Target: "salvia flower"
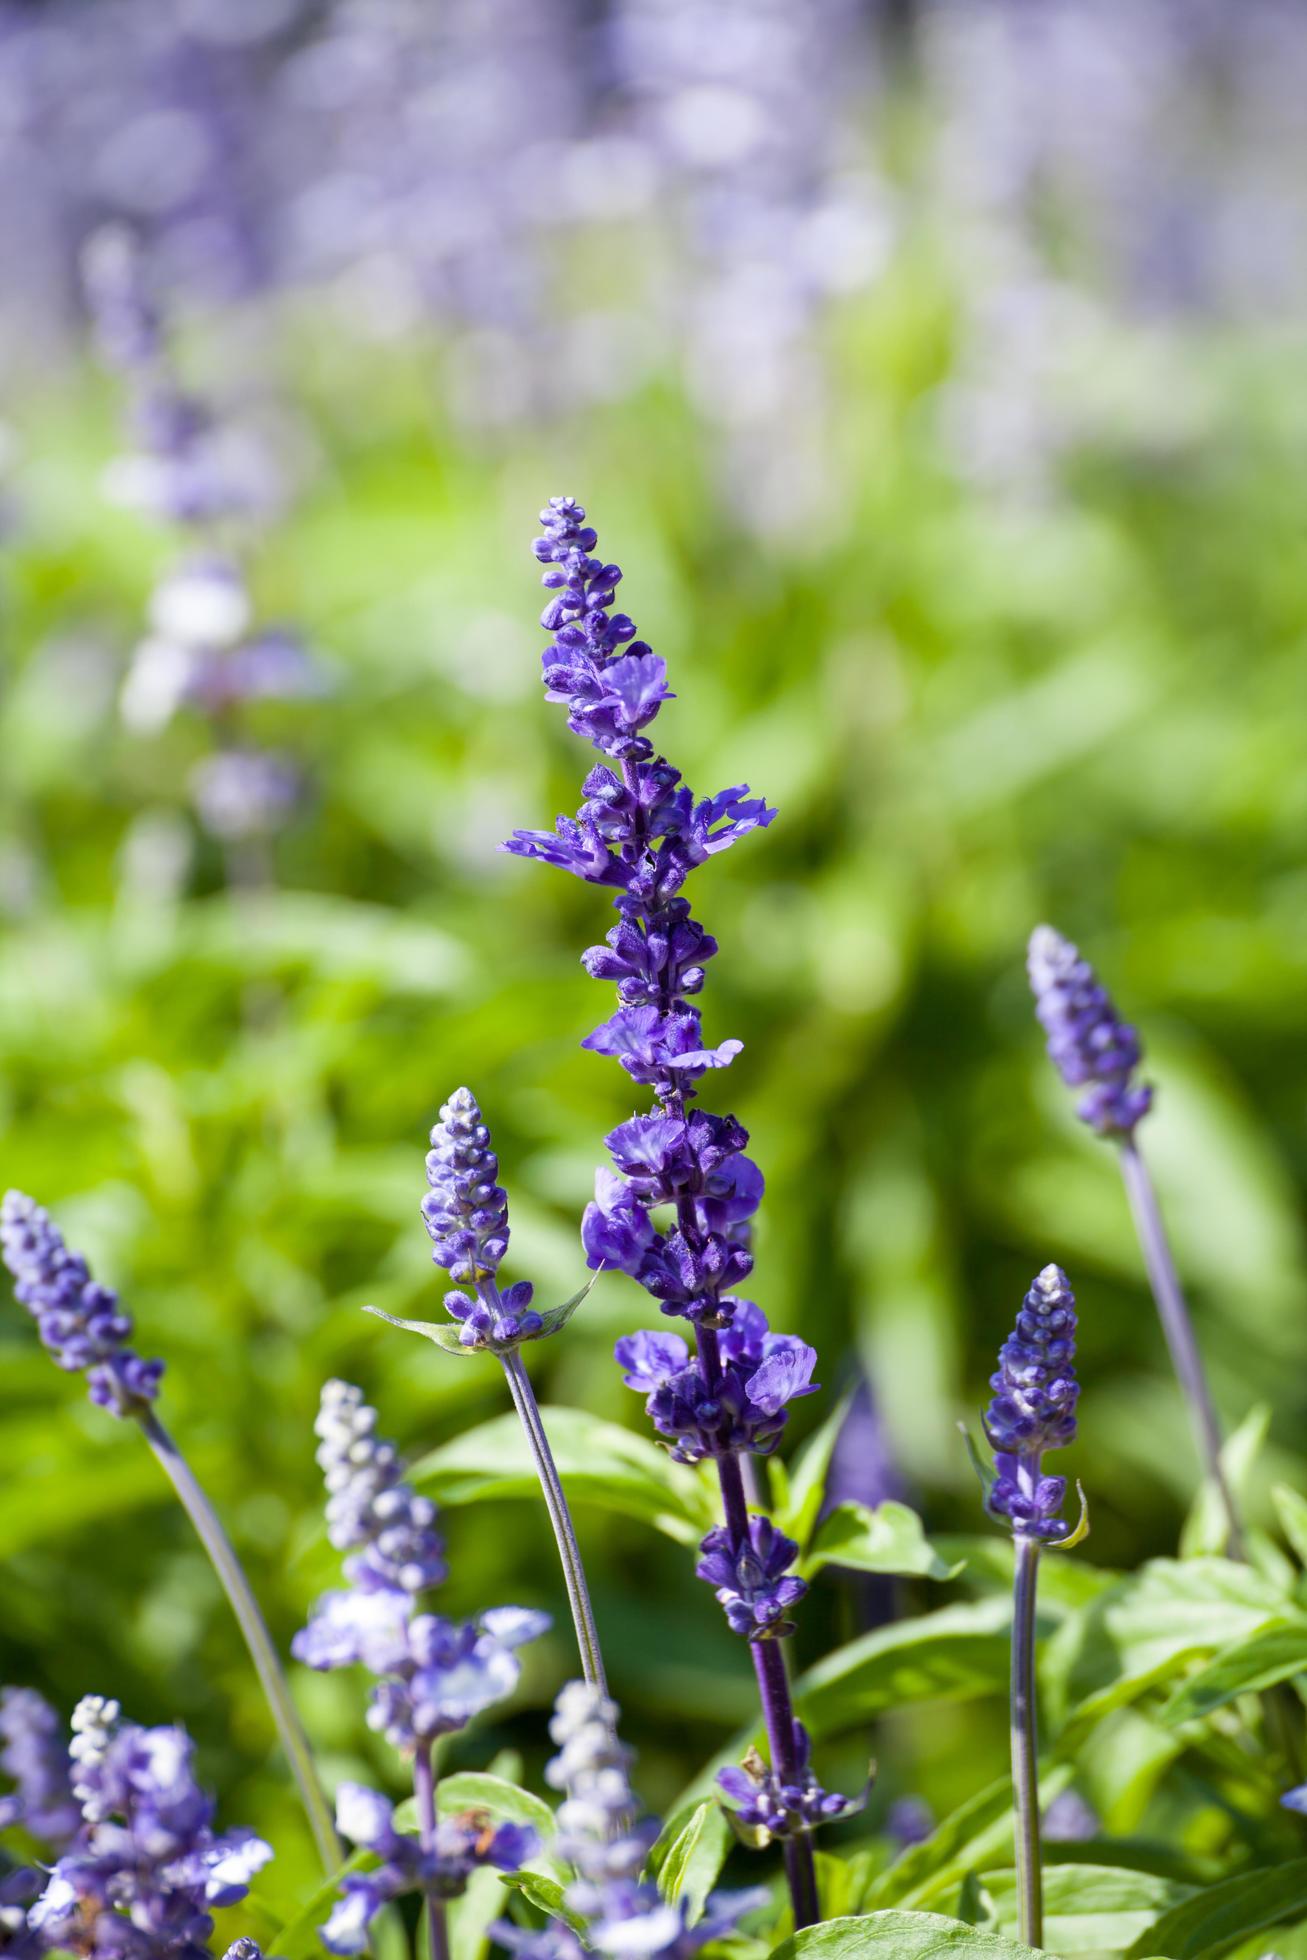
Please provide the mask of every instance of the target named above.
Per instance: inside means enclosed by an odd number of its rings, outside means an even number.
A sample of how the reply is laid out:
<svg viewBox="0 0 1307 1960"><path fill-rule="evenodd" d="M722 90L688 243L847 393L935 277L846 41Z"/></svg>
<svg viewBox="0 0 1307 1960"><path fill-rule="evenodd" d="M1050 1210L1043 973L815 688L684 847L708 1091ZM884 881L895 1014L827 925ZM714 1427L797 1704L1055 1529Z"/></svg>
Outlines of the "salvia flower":
<svg viewBox="0 0 1307 1960"><path fill-rule="evenodd" d="M717 1782L738 1823L762 1842L797 1837L860 1807L860 1800L825 1791L817 1780L810 1763L811 1744L806 1729L796 1720L794 1724L794 1773L784 1779L753 1749L747 1754L742 1766L729 1766L718 1773Z"/></svg>
<svg viewBox="0 0 1307 1960"><path fill-rule="evenodd" d="M87 1696L73 1715L74 1784L83 1816L77 1835L50 1872L46 1887L27 1917L42 1947L92 1956L128 1956L133 1960L207 1960L207 1942L213 1928L212 1911L238 1903L272 1853L267 1845L246 1830L219 1836L212 1829L214 1802L194 1780L191 1739L178 1727L145 1728L122 1720L116 1702Z"/></svg>
<svg viewBox="0 0 1307 1960"><path fill-rule="evenodd" d="M503 849L554 864L613 894L616 924L582 959L589 974L617 985L618 1009L581 1044L618 1062L628 1078L651 1089L656 1107L618 1126L607 1139L612 1165L600 1170L581 1233L590 1266L616 1265L694 1330L694 1353L679 1337L635 1336L617 1348L628 1384L646 1394L650 1416L681 1460L714 1459L726 1522L704 1547L702 1567L741 1632L779 1631L797 1586L785 1584L780 1535L754 1539L739 1457L773 1447L792 1399L811 1390L816 1357L806 1344L770 1334L763 1316L737 1293L752 1271L751 1221L763 1193L763 1174L746 1153L748 1134L736 1118L693 1109L703 1078L734 1063L742 1043L706 1037L698 1001L716 942L693 916L683 889L693 869L774 819L776 812L744 783L698 798L644 733L668 697L665 666L613 604L621 570L596 555L597 533L575 500L555 497L541 513L542 533L533 547L552 597L541 621L554 638L543 659L548 698L567 707L569 725L605 755L585 777L581 809L550 832L517 831ZM754 1663L773 1754L789 1758L793 1707L781 1652L754 1639ZM797 1926L818 1915L811 1846L799 1843L788 1873Z"/></svg>
<svg viewBox="0 0 1307 1960"><path fill-rule="evenodd" d="M701 1542L697 1576L714 1587L732 1631L752 1639L780 1638L795 1630L784 1615L808 1591L807 1584L790 1570L798 1555L797 1544L778 1531L767 1517L751 1516L749 1520L750 1544L737 1547L725 1527L715 1527Z"/></svg>
<svg viewBox="0 0 1307 1960"><path fill-rule="evenodd" d="M162 1361L141 1359L127 1344L133 1325L113 1290L92 1280L85 1258L69 1249L46 1211L23 1193L10 1190L0 1205L0 1253L15 1282L15 1295L35 1318L41 1341L61 1369L87 1373L89 1399L119 1417L141 1414L156 1397L164 1368Z"/></svg>
<svg viewBox="0 0 1307 1960"><path fill-rule="evenodd" d="M1046 1032L1049 1055L1070 1088L1089 1087L1077 1106L1080 1117L1101 1135L1129 1136L1152 1105L1152 1089L1134 1080L1141 1058L1141 1045L1135 1029L1122 1021L1093 968L1074 945L1049 926L1041 925L1032 932L1028 952L1028 971L1038 1017Z"/></svg>
<svg viewBox="0 0 1307 1960"><path fill-rule="evenodd" d="M379 1860L377 1868L349 1873L343 1882L342 1895L320 1933L324 1944L333 1953L348 1955L365 1951L370 1921L385 1904L412 1893L442 1901L462 1894L473 1871L486 1866L505 1872L516 1871L538 1846L537 1834L529 1827L513 1823L493 1824L484 1811L469 1810L438 1820L433 1845L425 1850L417 1838L396 1831L393 1804L363 1784L345 1783L337 1794L337 1827L342 1837Z"/></svg>
<svg viewBox="0 0 1307 1960"><path fill-rule="evenodd" d="M815 1391L811 1376L816 1363L815 1350L795 1337L772 1334L760 1309L752 1302L726 1298L714 1303L732 1316L720 1338L721 1372L711 1389L680 1335L642 1331L619 1340L614 1351L627 1386L646 1395L646 1410L660 1435L672 1442L672 1454L683 1463L731 1452L771 1453L785 1427L787 1403Z"/></svg>
<svg viewBox="0 0 1307 1960"><path fill-rule="evenodd" d="M512 1692L521 1674L515 1649L548 1629L548 1615L515 1607L494 1608L461 1625L416 1609L419 1597L444 1581L446 1569L432 1503L412 1491L395 1445L376 1437L376 1414L355 1386L334 1379L324 1385L315 1429L319 1439L317 1458L326 1482L328 1533L334 1546L345 1552L347 1588L328 1592L316 1603L308 1623L292 1639L292 1653L320 1672L360 1664L378 1678L368 1715L369 1724L405 1754L466 1725L474 1716Z"/></svg>
<svg viewBox="0 0 1307 1960"><path fill-rule="evenodd" d="M499 1168L488 1128L471 1090L460 1087L441 1108L439 1122L432 1128L426 1165L429 1190L422 1204L423 1219L433 1244L433 1260L460 1284L443 1299L447 1311L460 1325L459 1341L464 1347L504 1349L541 1335L547 1326L543 1315L532 1309L533 1285L524 1280L500 1290L496 1276L509 1242L508 1197L497 1181Z"/></svg>
<svg viewBox="0 0 1307 1960"><path fill-rule="evenodd" d="M548 1782L565 1794L557 1814L556 1852L574 1867L577 1876L564 1892L567 1908L584 1923L585 1949L616 1960L687 1960L710 1942L735 1930L744 1914L767 1901L766 1890L712 1894L696 1926L687 1924L688 1903L663 1900L654 1884L638 1878L658 1830L656 1819L634 1821L638 1808L629 1780L630 1751L617 1738L618 1707L597 1689L573 1681L558 1695L550 1732L560 1751L545 1770ZM505 1925L495 1929L497 1937L523 1960L572 1960L582 1948L568 1930L552 1927L531 1935Z"/></svg>
<svg viewBox="0 0 1307 1960"><path fill-rule="evenodd" d="M994 1394L984 1419L985 1433L995 1452L996 1479L987 1500L991 1515L1008 1519L1017 1535L1056 1539L1065 1535L1066 1526L1058 1515L1065 1496L1066 1478L1042 1474L1042 1453L1074 1441L1079 1388L1074 1367L1076 1323L1075 1299L1064 1271L1050 1263L1036 1277L1022 1303L1013 1332L1000 1352L998 1369L990 1379Z"/></svg>
<svg viewBox="0 0 1307 1960"><path fill-rule="evenodd" d="M0 1692L0 1735L4 1745L0 1753L0 1767L16 1786L10 1796L0 1797L0 1829L20 1823L32 1836L51 1846L61 1846L78 1828L81 1813L71 1787L69 1751L58 1715L39 1693L31 1689L10 1687Z"/></svg>

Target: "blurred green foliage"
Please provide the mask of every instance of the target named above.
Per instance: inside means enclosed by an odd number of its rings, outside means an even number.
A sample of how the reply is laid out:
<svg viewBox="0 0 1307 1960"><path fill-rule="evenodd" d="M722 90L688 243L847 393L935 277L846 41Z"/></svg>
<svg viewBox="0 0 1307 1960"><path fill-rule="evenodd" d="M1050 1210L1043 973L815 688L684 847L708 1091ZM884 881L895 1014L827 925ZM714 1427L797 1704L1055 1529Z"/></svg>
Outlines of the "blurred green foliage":
<svg viewBox="0 0 1307 1960"><path fill-rule="evenodd" d="M266 611L295 619L336 668L329 698L265 714L267 731L308 759L313 797L277 845L277 895L233 900L204 845L181 898L141 875L203 740L184 720L147 742L117 725L114 690L169 544L102 502L96 481L116 442L111 391L87 372L34 386L17 405L16 523L3 566L1 1101L4 1178L36 1194L137 1314L141 1351L167 1357L164 1410L230 1525L283 1647L336 1567L322 1534L311 1424L325 1375L357 1379L415 1458L505 1410L499 1369L420 1348L359 1311L434 1316L440 1296L418 1215L425 1133L446 1093L467 1081L490 1116L513 1206L509 1273L561 1302L583 1279L576 1227L605 1131L632 1110L619 1072L577 1046L609 1008L576 959L608 925L601 895L494 851L508 831L574 808L587 757L539 696L532 518L550 492L581 495L627 575L623 600L669 664L677 698L658 725L672 759L703 792L745 779L780 805L781 820L699 874L697 907L722 943L704 1002L708 1029L746 1042L723 1087L768 1175L754 1291L773 1321L818 1345L827 1395L796 1407L797 1440L861 1366L873 1381L905 1485L935 1534L983 1530L956 1419L970 1416L1030 1274L1052 1257L1070 1270L1082 1304L1082 1433L1065 1467L1089 1488L1094 1533L1075 1570L1172 1552L1195 1486L1191 1452L1110 1152L1081 1131L1043 1055L1022 974L1026 932L1044 917L1081 942L1147 1040L1153 1159L1224 1416L1274 1407L1258 1477L1307 1490L1301 1053L1307 1025L1306 382L1293 349L1191 334L1178 353L1197 412L1167 445L1115 433L1065 456L1041 497L969 485L950 468L931 410L953 362L956 294L942 268L911 256L834 326L828 442L836 509L767 539L740 530L719 490L713 442L669 382L565 424L476 441L436 418L428 349L379 360L290 321L264 347L308 437L308 486L255 568ZM49 1366L15 1305L0 1316L1 1673L69 1704L87 1689L116 1694L135 1718L186 1720L229 1818L276 1830L288 1896L305 1865L265 1713L224 1603L148 1452ZM577 1512L612 1673L649 1801L665 1805L753 1716L749 1668L678 1544L583 1497ZM947 1594L928 1578L898 1588L899 1609L979 1614L972 1671L919 1707L871 1693L856 1734L825 1744L831 1779L856 1785L871 1744L881 1766L871 1817L912 1791L943 1813L1003 1771L1002 1616L971 1569ZM529 1661L519 1706L452 1752L469 1769L511 1740L538 1767L549 1700L571 1665L561 1589L536 1503L516 1496L449 1508L450 1612L506 1600L552 1607L559 1626ZM643 1416L610 1361L613 1338L657 1313L629 1281L606 1274L562 1337L530 1357L541 1398L639 1429ZM361 1682L296 1672L295 1689L331 1775L394 1772L364 1724ZM858 1631L859 1593L827 1569L801 1617L800 1670Z"/></svg>

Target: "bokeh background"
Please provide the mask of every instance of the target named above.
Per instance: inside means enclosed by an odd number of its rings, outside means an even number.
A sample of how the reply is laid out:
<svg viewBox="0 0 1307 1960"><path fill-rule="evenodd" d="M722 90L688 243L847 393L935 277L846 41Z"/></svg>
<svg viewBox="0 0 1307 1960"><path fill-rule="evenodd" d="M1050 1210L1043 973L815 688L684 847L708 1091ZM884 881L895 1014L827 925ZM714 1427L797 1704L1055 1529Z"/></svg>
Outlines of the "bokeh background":
<svg viewBox="0 0 1307 1960"><path fill-rule="evenodd" d="M1112 1566L1171 1549L1193 1493L1193 1460L1109 1151L1079 1129L1043 1055L1022 974L1026 933L1045 917L1083 944L1147 1039L1153 1158L1223 1413L1274 1408L1260 1475L1306 1485L1302 1051L1307 1025L1307 538L1306 12L1290 0L810 0L8 0L0 9L3 694L0 698L0 1169L43 1201L133 1307L142 1351L168 1358L165 1406L245 1554L283 1645L331 1575L310 1426L325 1375L358 1380L415 1457L504 1409L498 1370L419 1350L358 1310L435 1316L440 1299L418 1213L426 1130L452 1087L472 1085L492 1121L513 1206L511 1274L562 1300L583 1276L576 1229L605 1131L632 1110L618 1071L577 1046L609 1008L576 959L608 924L601 894L495 852L507 832L575 808L587 756L540 697L533 514L549 493L581 496L627 576L622 600L672 669L661 740L702 793L746 779L780 806L780 820L698 874L698 909L722 943L704 1002L709 1031L746 1042L723 1084L768 1175L754 1291L775 1323L816 1343L828 1397L866 1379L880 1414L844 1495L906 1494L939 1534L976 1529L979 1502L959 1437L1031 1273L1052 1256L1072 1272L1083 1308L1082 1435L1073 1457L1094 1509L1088 1559ZM70 1703L96 1688L142 1719L184 1718L229 1816L276 1830L288 1883L307 1860L254 1684L218 1590L138 1436L88 1407L13 1303L0 1314L0 1674ZM261 618L294 627L323 682L306 698L251 706L248 729L297 764L302 790L251 880L194 817L188 784L214 733L192 709L146 726L121 708L156 584L180 555L176 530L122 501L124 387L93 349L77 272L83 242L108 219L133 228L170 323L172 357L263 486L236 539ZM751 1711L748 1667L678 1546L589 1503L578 1512L614 1681L650 1800L665 1804ZM880 1757L873 1827L909 1793L941 1812L1002 1770L1002 1706L984 1697L905 1710L832 1750L832 1777ZM563 1606L535 1505L451 1507L449 1611L507 1599ZM542 1398L642 1426L610 1358L614 1337L657 1316L632 1283L605 1276L564 1336L531 1357ZM362 1683L296 1672L296 1689L332 1773L391 1770L362 1723ZM802 1618L803 1661L876 1618L967 1593L851 1586L825 1574ZM508 1745L539 1762L547 1704L570 1663L562 1630L532 1659L518 1707L455 1751L469 1765ZM796 1439L831 1405L797 1405Z"/></svg>

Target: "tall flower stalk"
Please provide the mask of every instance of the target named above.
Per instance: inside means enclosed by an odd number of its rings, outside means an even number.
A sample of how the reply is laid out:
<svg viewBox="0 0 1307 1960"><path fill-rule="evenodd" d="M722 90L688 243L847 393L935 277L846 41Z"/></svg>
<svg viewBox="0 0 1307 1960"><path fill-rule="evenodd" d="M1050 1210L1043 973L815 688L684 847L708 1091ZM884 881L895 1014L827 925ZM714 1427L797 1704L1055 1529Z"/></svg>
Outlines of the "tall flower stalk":
<svg viewBox="0 0 1307 1960"><path fill-rule="evenodd" d="M1066 1496L1066 1478L1043 1474L1043 1453L1074 1441L1079 1390L1074 1367L1076 1319L1075 1299L1064 1271L1050 1263L1033 1280L991 1380L993 1395L984 1419L985 1434L995 1453L994 1476L986 1498L990 1514L1011 1526L1015 1548L1014 1609L1011 1656L1010 1726L1020 1938L1029 1946L1042 1944L1042 1885L1035 1664L1038 1559L1044 1542L1070 1543L1074 1537L1059 1514Z"/></svg>
<svg viewBox="0 0 1307 1960"><path fill-rule="evenodd" d="M418 1893L429 1919L433 1960L448 1960L447 1901L461 1893L477 1866L515 1871L537 1846L534 1831L510 1824L486 1831L481 1812L438 1816L436 1749L442 1737L459 1731L514 1690L521 1675L516 1649L548 1629L548 1615L516 1607L492 1608L461 1624L418 1608L423 1599L447 1574L433 1504L413 1491L394 1445L376 1436L377 1415L353 1384L331 1379L324 1385L315 1430L326 1489L328 1537L344 1554L345 1587L322 1595L291 1647L297 1658L320 1672L359 1665L375 1678L366 1721L410 1764L419 1825L417 1839L396 1830L391 1800L365 1786L347 1783L337 1792L337 1823L342 1836L377 1859L375 1869L351 1870L321 1936L329 1952L350 1956L366 1949L370 1922L382 1907L403 1896Z"/></svg>
<svg viewBox="0 0 1307 1960"><path fill-rule="evenodd" d="M1075 946L1046 924L1031 933L1027 967L1039 1019L1048 1037L1048 1053L1068 1086L1084 1090L1076 1112L1097 1134L1117 1143L1121 1172L1162 1330L1185 1401L1199 1459L1221 1506L1228 1555L1241 1561L1246 1555L1242 1520L1222 1462L1222 1432L1191 1318L1147 1163L1139 1147L1138 1126L1153 1104L1152 1088L1135 1080L1143 1052L1137 1030L1123 1022L1092 967Z"/></svg>
<svg viewBox="0 0 1307 1960"><path fill-rule="evenodd" d="M584 1679L603 1696L608 1690L597 1628L576 1531L542 1417L520 1348L560 1330L589 1290L589 1285L561 1307L540 1311L533 1308L533 1285L519 1280L501 1291L497 1275L510 1239L507 1192L498 1184L499 1165L480 1106L465 1086L452 1093L431 1133L426 1163L428 1191L422 1202L422 1215L433 1246L433 1261L458 1283L444 1298L448 1324L399 1319L371 1306L367 1310L405 1330L422 1334L448 1353L491 1353L499 1360L534 1464L558 1551Z"/></svg>
<svg viewBox="0 0 1307 1960"><path fill-rule="evenodd" d="M70 1250L45 1210L20 1192L9 1191L0 1207L0 1253L15 1282L15 1295L35 1318L42 1342L61 1369L86 1373L90 1400L117 1418L134 1420L167 1475L216 1572L247 1645L325 1870L331 1871L339 1861L339 1848L308 1740L290 1694L281 1662L249 1580L214 1508L178 1446L153 1411L165 1364L141 1359L128 1345L133 1325L113 1290L93 1280L84 1257Z"/></svg>
<svg viewBox="0 0 1307 1960"><path fill-rule="evenodd" d="M796 1926L820 1917L811 1836L822 1809L802 1727L796 1722L782 1641L793 1629L786 1612L807 1589L792 1569L798 1550L765 1516L751 1514L741 1462L776 1447L791 1399L811 1391L816 1353L796 1338L772 1334L761 1311L734 1291L752 1271L748 1222L762 1198L763 1173L744 1153L748 1134L735 1119L694 1106L703 1075L729 1065L742 1048L737 1039L706 1047L696 1004L716 942L693 916L681 891L691 871L776 815L743 784L698 802L643 732L669 697L665 665L613 606L621 569L594 555L597 534L573 499L554 498L543 512L534 551L552 595L541 622L553 638L542 659L548 699L566 706L569 726L605 756L584 780L585 800L576 818L559 817L554 832L517 831L504 849L558 866L611 892L619 916L605 943L582 956L592 977L617 982L619 1008L582 1046L618 1060L629 1078L652 1092L654 1111L622 1123L607 1139L614 1167L601 1169L581 1230L590 1265L617 1265L692 1329L694 1347L678 1335L639 1333L618 1344L627 1384L646 1394L650 1416L680 1461L713 1460L719 1481L724 1522L704 1540L698 1573L715 1588L731 1627L749 1641L770 1752L771 1822L757 1836L781 1838Z"/></svg>

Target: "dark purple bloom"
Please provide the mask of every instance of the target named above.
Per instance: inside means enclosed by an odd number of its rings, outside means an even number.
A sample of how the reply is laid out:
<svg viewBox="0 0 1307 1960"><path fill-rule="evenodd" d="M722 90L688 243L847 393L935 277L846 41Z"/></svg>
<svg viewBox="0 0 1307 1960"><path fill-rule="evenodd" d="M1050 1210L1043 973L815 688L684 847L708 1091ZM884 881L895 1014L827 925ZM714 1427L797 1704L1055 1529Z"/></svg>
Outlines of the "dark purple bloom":
<svg viewBox="0 0 1307 1960"><path fill-rule="evenodd" d="M418 1840L395 1830L393 1804L364 1785L345 1783L337 1794L337 1827L342 1836L358 1848L374 1854L380 1862L374 1869L349 1873L343 1881L342 1895L320 1933L324 1944L333 1953L348 1955L366 1950L370 1922L383 1905L411 1893L442 1900L462 1894L473 1871L485 1865L504 1872L515 1871L537 1849L538 1839L532 1828L513 1823L493 1824L485 1811L471 1810L439 1819L433 1845L425 1850Z"/></svg>
<svg viewBox="0 0 1307 1960"><path fill-rule="evenodd" d="M742 1767L731 1766L718 1772L717 1783L742 1824L761 1834L764 1841L796 1837L859 1807L858 1800L825 1791L817 1780L810 1763L811 1743L805 1727L796 1720L794 1724L795 1774L784 1782L756 1751L750 1751Z"/></svg>
<svg viewBox="0 0 1307 1960"><path fill-rule="evenodd" d="M34 1316L42 1343L62 1369L87 1372L89 1398L118 1417L142 1414L156 1396L164 1368L162 1361L144 1361L125 1345L132 1332L131 1318L121 1309L116 1292L92 1280L85 1259L70 1251L46 1211L22 1193L9 1191L0 1207L0 1252L15 1282L15 1296Z"/></svg>
<svg viewBox="0 0 1307 1960"><path fill-rule="evenodd" d="M1141 1046L1135 1030L1120 1019L1110 997L1076 947L1047 925L1036 927L1029 942L1028 969L1038 1017L1047 1035L1048 1052L1069 1087L1090 1086L1077 1111L1100 1135L1129 1136L1152 1103L1152 1089L1133 1080L1141 1059Z"/></svg>
<svg viewBox="0 0 1307 1960"><path fill-rule="evenodd" d="M582 1041L582 1046L596 1053L615 1057L634 1080L655 1086L662 1095L676 1093L676 1085L695 1078L707 1069L727 1067L743 1047L741 1042L731 1038L712 1049L704 1049L699 1014L689 1007L673 1015L663 1015L652 1003L621 1008L614 1016Z"/></svg>
<svg viewBox="0 0 1307 1960"><path fill-rule="evenodd" d="M60 1846L75 1833L81 1820L80 1809L72 1794L68 1747L58 1715L36 1690L6 1687L0 1695L0 1736L5 1744L0 1754L0 1767L16 1786L12 1794L0 1799L0 1829L21 1823L31 1835L51 1846Z"/></svg>
<svg viewBox="0 0 1307 1960"><path fill-rule="evenodd" d="M1008 1519L1019 1534L1055 1539L1065 1535L1065 1525L1057 1515L1065 1496L1066 1478L1044 1476L1041 1466L1042 1452L1074 1441L1079 1389L1074 1367L1076 1322L1075 1299L1064 1271L1051 1263L1037 1275L1019 1310L1014 1331L1000 1352L998 1368L990 1380L994 1394L984 1419L986 1435L995 1452L996 1479L988 1498L990 1514Z"/></svg>
<svg viewBox="0 0 1307 1960"><path fill-rule="evenodd" d="M784 1615L807 1592L807 1584L789 1570L798 1557L798 1545L778 1531L767 1517L749 1517L750 1544L744 1549L735 1546L726 1527L717 1527L702 1540L697 1576L714 1587L732 1631L752 1639L780 1638L794 1630Z"/></svg>
<svg viewBox="0 0 1307 1960"><path fill-rule="evenodd" d="M694 1462L708 1456L743 1451L766 1455L774 1448L785 1425L787 1402L814 1390L809 1379L816 1360L815 1350L793 1337L770 1334L760 1310L752 1302L718 1299L716 1306L735 1315L720 1337L721 1375L711 1389L686 1343L680 1336L643 1331L619 1340L614 1350L627 1386L647 1395L646 1410L660 1434L673 1442L673 1454L679 1461Z"/></svg>

